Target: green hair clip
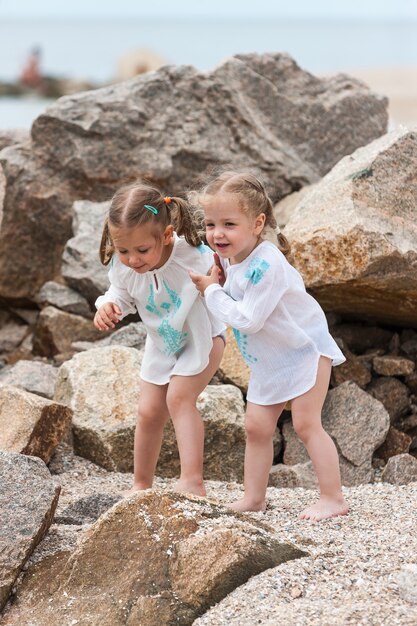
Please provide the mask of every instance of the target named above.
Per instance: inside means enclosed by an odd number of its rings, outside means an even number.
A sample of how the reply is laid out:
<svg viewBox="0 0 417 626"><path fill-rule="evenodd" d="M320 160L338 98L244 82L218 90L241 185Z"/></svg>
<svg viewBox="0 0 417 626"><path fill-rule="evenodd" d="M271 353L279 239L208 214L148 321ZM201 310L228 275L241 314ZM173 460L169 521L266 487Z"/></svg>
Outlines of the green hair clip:
<svg viewBox="0 0 417 626"><path fill-rule="evenodd" d="M156 215L157 213L158 215L158 210L154 207L151 205L145 204L144 207Z"/></svg>

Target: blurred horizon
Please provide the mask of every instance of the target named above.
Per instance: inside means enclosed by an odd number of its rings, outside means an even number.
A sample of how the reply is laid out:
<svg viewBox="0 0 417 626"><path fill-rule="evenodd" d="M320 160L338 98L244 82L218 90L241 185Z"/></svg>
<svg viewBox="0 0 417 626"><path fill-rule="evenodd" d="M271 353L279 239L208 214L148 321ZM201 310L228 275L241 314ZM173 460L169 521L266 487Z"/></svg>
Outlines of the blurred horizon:
<svg viewBox="0 0 417 626"><path fill-rule="evenodd" d="M257 0L256 4L234 0L211 0L209 5L197 5L189 0L176 0L174 13L172 2L155 0L148 6L128 0L74 0L68 6L49 0L0 0L0 82L17 82L32 48L40 48L40 67L44 76L89 82L98 86L118 80L118 65L123 56L140 49L161 58L164 63L176 65L192 65L199 71L209 71L234 54L286 52L305 70L317 75L327 75L342 72L354 74L370 69L380 71L408 67L417 69L417 0L352 0L336 4L328 0L316 0L313 6L309 0L294 0L290 5L270 0ZM2 97L0 101L0 128L27 122L28 111L38 114L42 103L39 99L13 100ZM383 81L378 77L377 88L388 94ZM18 107L26 112L18 119ZM406 87L412 90L414 86L407 80Z"/></svg>

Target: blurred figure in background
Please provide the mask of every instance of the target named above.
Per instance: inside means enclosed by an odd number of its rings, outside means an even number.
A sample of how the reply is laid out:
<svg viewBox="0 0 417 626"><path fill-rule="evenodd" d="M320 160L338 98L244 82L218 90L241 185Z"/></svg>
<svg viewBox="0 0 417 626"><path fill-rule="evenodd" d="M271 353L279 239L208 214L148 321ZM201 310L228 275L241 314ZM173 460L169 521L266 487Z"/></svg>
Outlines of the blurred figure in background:
<svg viewBox="0 0 417 626"><path fill-rule="evenodd" d="M43 80L40 67L41 53L41 49L38 47L34 47L31 51L24 65L19 78L19 82L24 86L29 88L36 89L42 86Z"/></svg>

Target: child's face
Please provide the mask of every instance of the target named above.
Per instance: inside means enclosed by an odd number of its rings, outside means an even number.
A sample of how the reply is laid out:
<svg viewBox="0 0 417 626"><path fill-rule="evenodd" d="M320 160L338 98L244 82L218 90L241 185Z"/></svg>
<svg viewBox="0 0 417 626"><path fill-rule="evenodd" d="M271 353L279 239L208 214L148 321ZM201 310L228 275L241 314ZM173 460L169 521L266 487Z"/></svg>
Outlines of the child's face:
<svg viewBox="0 0 417 626"><path fill-rule="evenodd" d="M142 274L160 267L167 261L171 253L173 242L173 226L168 226L159 236L155 234L155 230L148 222L140 226L131 228L119 228L109 225L109 230L117 255L122 263L136 272Z"/></svg>
<svg viewBox="0 0 417 626"><path fill-rule="evenodd" d="M220 193L215 196L209 198L204 207L207 240L211 248L222 258L229 258L232 264L239 263L249 255L259 242L259 236L263 229L265 221L265 216L262 212L255 218L246 214L240 209L237 196L233 194Z"/></svg>

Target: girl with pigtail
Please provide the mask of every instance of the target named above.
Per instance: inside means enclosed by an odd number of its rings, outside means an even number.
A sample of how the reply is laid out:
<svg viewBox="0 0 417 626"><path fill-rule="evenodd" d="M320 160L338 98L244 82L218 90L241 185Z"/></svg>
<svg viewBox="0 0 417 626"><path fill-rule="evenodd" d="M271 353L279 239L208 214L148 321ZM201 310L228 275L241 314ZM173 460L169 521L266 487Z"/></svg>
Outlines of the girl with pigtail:
<svg viewBox="0 0 417 626"><path fill-rule="evenodd" d="M241 352L251 371L247 394L245 467L244 472L245 493L242 499L229 505L236 511L264 511L269 474L273 458L273 437L279 416L290 400L294 429L306 447L318 477L320 500L302 511L301 518L315 521L348 513L348 507L342 494L337 450L332 440L322 427L321 412L326 395L332 366L342 363L345 358L329 333L326 318L318 303L306 291L301 276L285 257L290 248L287 240L277 227L271 201L261 182L254 175L225 172L207 185L200 198L204 211L207 243L218 254L218 261L209 274L190 272L198 291L205 297L207 307L223 322L232 327ZM275 232L278 246L264 238L267 230Z"/></svg>
<svg viewBox="0 0 417 626"><path fill-rule="evenodd" d="M209 312L189 277L189 268L206 274L213 265L213 251L203 243L187 202L180 197L163 197L159 189L136 182L119 189L114 195L104 227L99 257L104 265L110 264L109 276L110 286L107 292L96 300L97 312L94 319L95 328L104 331L114 328L120 319L137 310L148 331L141 369L140 394L134 448L134 483L129 493L151 487L160 451L165 423L171 417L175 429L181 464L181 474L176 486L176 490L205 496L203 477L204 426L196 406L197 399L218 368L224 348L224 325Z"/></svg>

